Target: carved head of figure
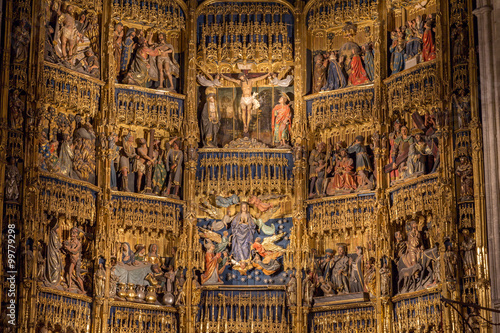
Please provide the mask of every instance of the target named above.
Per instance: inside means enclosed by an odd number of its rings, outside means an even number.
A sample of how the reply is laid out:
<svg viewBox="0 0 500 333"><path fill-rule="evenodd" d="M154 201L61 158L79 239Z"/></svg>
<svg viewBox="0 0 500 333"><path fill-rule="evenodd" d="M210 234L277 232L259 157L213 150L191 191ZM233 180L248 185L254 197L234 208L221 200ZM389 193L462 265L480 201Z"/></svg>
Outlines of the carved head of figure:
<svg viewBox="0 0 500 333"><path fill-rule="evenodd" d="M397 242L401 242L403 239L402 233L400 231L396 231L395 234L395 238Z"/></svg>
<svg viewBox="0 0 500 333"><path fill-rule="evenodd" d="M248 203L246 202L242 202L241 205L241 212L243 213L247 213L249 209Z"/></svg>
<svg viewBox="0 0 500 333"><path fill-rule="evenodd" d="M247 82L248 80L248 79L247 75L243 72L239 74L238 77L239 80Z"/></svg>
<svg viewBox="0 0 500 333"><path fill-rule="evenodd" d="M142 138L140 138L139 141L138 141L141 146L145 146L147 142L146 139Z"/></svg>
<svg viewBox="0 0 500 333"><path fill-rule="evenodd" d="M341 243L339 244L338 245L338 256L343 257L345 256L347 251L346 246L345 244Z"/></svg>
<svg viewBox="0 0 500 333"><path fill-rule="evenodd" d="M115 26L115 30L116 32L121 33L123 30L123 24L120 22L118 22Z"/></svg>
<svg viewBox="0 0 500 333"><path fill-rule="evenodd" d="M356 252L358 256L364 255L363 254L363 247L359 246L356 247Z"/></svg>
<svg viewBox="0 0 500 333"><path fill-rule="evenodd" d="M158 41L160 44L165 43L166 39L166 37L165 33L158 33Z"/></svg>
<svg viewBox="0 0 500 333"><path fill-rule="evenodd" d="M149 247L149 252L150 256L152 254L157 255L158 246L155 244L151 244Z"/></svg>
<svg viewBox="0 0 500 333"><path fill-rule="evenodd" d="M224 237L227 237L228 235L228 231L224 231L223 234Z"/></svg>
<svg viewBox="0 0 500 333"><path fill-rule="evenodd" d="M255 242L260 244L262 241L263 240L259 237L258 236L255 240Z"/></svg>
<svg viewBox="0 0 500 333"><path fill-rule="evenodd" d="M402 126L401 128L401 132L402 136L406 138L408 135L409 130L408 129L406 126Z"/></svg>

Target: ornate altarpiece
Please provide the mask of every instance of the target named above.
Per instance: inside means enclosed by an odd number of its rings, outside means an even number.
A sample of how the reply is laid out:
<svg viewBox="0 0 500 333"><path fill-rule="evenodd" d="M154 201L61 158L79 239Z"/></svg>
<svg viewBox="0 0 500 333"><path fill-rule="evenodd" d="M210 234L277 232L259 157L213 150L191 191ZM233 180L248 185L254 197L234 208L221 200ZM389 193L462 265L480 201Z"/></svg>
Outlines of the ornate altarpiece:
<svg viewBox="0 0 500 333"><path fill-rule="evenodd" d="M2 3L3 70L1 78L0 161L3 264L15 257L14 273L2 271L2 310L15 300L15 327L3 316L2 326L8 332L414 332L491 331L488 311L448 304L443 299L489 307L490 302L481 125L479 116L475 44L471 1L320 0L300 1L135 0L51 1L12 0ZM9 273L17 283L17 297L9 296Z"/></svg>

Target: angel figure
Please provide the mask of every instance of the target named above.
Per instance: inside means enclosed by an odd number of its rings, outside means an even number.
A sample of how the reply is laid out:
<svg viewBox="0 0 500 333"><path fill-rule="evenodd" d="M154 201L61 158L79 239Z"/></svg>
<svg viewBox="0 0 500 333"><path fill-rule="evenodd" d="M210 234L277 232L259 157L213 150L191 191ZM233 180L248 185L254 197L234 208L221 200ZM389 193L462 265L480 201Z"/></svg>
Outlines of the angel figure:
<svg viewBox="0 0 500 333"><path fill-rule="evenodd" d="M263 271L267 275L271 275L278 271L281 267L281 266L277 259L283 255L284 251L282 247L275 244L275 243L283 238L286 233L281 233L265 238L263 241L259 236L255 241L251 248L255 252L252 263L254 267L258 269Z"/></svg>
<svg viewBox="0 0 500 333"><path fill-rule="evenodd" d="M210 227L211 230L214 231L219 231L223 229L224 228L228 229L228 225L232 220L234 216L225 215L220 221L217 220L213 222L212 223Z"/></svg>
<svg viewBox="0 0 500 333"><path fill-rule="evenodd" d="M293 75L287 75L284 79L280 79L278 75L275 73L273 73L270 77L269 82L270 80L271 85L276 86L282 87L286 87L290 86L290 85L293 80Z"/></svg>
<svg viewBox="0 0 500 333"><path fill-rule="evenodd" d="M279 210L280 206L278 205L271 208L265 212L256 219L255 222L259 229L259 233L262 232L267 235L272 235L274 234L276 229L274 224L271 224L270 226L266 224L267 221L272 218L275 213Z"/></svg>
<svg viewBox="0 0 500 333"><path fill-rule="evenodd" d="M200 199L201 203L200 204L200 209L206 213L212 218L218 220L222 219L223 217L223 212L215 206L209 201L209 197L204 199Z"/></svg>
<svg viewBox="0 0 500 333"><path fill-rule="evenodd" d="M248 259L237 262L238 261L234 260L233 256L231 255L230 259L231 263L231 267L233 270L237 270L241 275L247 275L247 272L253 269L254 269L254 267L251 259Z"/></svg>
<svg viewBox="0 0 500 333"><path fill-rule="evenodd" d="M217 74L213 77L209 74L208 73L204 73L206 76L199 74L197 76L198 83L202 86L207 87L221 87L222 85L219 74Z"/></svg>
<svg viewBox="0 0 500 333"><path fill-rule="evenodd" d="M233 235L229 236L227 231L224 231L222 235L212 231L205 228L200 227L200 236L206 239L211 243L215 243L214 246L214 252L217 253L222 253L230 244L230 243L232 236Z"/></svg>

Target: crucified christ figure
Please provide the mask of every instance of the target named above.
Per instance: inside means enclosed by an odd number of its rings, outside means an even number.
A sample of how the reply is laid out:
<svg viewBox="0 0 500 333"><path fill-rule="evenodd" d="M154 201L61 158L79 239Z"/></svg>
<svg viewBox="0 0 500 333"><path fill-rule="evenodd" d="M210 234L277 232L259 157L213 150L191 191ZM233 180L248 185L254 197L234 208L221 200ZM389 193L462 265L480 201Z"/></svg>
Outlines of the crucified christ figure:
<svg viewBox="0 0 500 333"><path fill-rule="evenodd" d="M253 84L258 81L262 80L268 77L270 73L260 76L256 78L249 79L245 73L238 74L238 79L234 79L223 74L222 75L223 78L229 81L237 84L241 86L242 91L242 95L240 103L244 127L244 132L246 135L249 131L249 126L251 118L251 111L253 104L253 99L252 92Z"/></svg>

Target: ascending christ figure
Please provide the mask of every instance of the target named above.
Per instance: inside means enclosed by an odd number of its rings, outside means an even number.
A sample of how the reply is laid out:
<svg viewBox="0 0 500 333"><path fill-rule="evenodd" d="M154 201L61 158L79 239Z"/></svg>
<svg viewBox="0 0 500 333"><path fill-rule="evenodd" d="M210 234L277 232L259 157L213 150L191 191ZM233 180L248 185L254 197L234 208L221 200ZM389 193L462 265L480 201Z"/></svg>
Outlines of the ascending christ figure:
<svg viewBox="0 0 500 333"><path fill-rule="evenodd" d="M249 132L249 126L251 118L251 113L254 97L253 99L252 92L253 84L258 81L262 80L268 77L270 73L260 76L256 78L249 79L245 73L238 74L238 79L234 79L223 74L222 75L223 78L229 81L237 84L241 86L242 91L242 95L240 103L241 108L245 134Z"/></svg>

